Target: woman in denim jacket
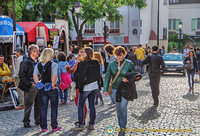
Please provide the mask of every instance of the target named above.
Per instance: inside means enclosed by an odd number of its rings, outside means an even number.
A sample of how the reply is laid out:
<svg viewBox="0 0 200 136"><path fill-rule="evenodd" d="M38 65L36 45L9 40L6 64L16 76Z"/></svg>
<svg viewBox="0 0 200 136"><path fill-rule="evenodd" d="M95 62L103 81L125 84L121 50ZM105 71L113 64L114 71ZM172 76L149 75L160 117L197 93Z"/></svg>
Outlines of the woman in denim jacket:
<svg viewBox="0 0 200 136"><path fill-rule="evenodd" d="M61 98L60 104L66 104L67 102L68 92L68 88L70 85L72 81L71 82L71 78L67 71L65 67L69 65L67 61L66 60L66 56L64 52L59 52L58 56L57 54L58 62L59 62L58 65L58 85L61 85L59 86L60 88L60 100Z"/></svg>

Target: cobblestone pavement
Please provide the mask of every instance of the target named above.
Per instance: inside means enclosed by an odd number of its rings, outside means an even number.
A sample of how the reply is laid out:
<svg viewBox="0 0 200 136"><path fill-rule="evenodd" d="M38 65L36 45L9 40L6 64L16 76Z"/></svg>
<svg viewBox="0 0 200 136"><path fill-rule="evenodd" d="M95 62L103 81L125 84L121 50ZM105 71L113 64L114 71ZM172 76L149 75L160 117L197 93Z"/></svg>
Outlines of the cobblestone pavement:
<svg viewBox="0 0 200 136"><path fill-rule="evenodd" d="M196 136L200 135L200 99L199 101L200 84L195 84L195 94L188 94L188 88L187 81L186 77L180 76L168 76L161 77L160 96L160 104L156 111L156 109L152 107L153 102L152 98L148 79L143 79L137 83L138 99L128 104L128 115L127 136L132 135L132 136L137 135L141 136L154 135L171 135ZM23 115L23 111L17 111L13 110L0 112L0 135L3 136L28 136L49 135L54 136L58 135L63 136L89 136L98 136L117 135L117 130L118 126L115 108L108 106L109 101L109 97L104 97L105 102L105 106L97 106L97 117L94 131L89 131L85 129L81 132L74 132L70 130L74 125L73 124L77 119L77 110L75 106L74 102L70 102L66 105L62 106L59 106L59 111L58 120L60 125L63 129L54 133L50 131L43 133L40 132L40 127L33 125L33 117L31 124L33 127L31 128L23 128L23 122L22 124ZM107 134L107 127L112 127L115 132L112 134ZM50 124L50 113L48 116L48 121Z"/></svg>

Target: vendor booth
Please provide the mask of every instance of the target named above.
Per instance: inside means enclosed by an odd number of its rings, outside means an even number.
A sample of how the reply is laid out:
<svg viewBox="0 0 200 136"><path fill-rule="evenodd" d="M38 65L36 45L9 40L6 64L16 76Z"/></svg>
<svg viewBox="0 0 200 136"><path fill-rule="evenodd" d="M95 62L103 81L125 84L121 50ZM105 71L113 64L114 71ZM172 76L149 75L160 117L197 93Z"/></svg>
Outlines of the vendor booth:
<svg viewBox="0 0 200 136"><path fill-rule="evenodd" d="M49 42L49 35L47 26L42 22L18 22L18 23L24 30L26 37L26 45L27 45L34 44L32 43L39 45L37 46L42 46L47 47L47 42Z"/></svg>
<svg viewBox="0 0 200 136"><path fill-rule="evenodd" d="M23 44L23 41L20 42L20 41L20 37L15 37L19 39L17 40L19 41L13 40L13 35L14 33L18 34L22 32L23 34L24 30L24 29L16 23L16 32L13 33L13 21L10 17L4 16L0 16L0 54L4 56L5 58L5 62L10 65L12 63L11 56L12 52L13 54L13 41L19 42L22 44Z"/></svg>
<svg viewBox="0 0 200 136"><path fill-rule="evenodd" d="M8 108L13 108L12 103L11 106L9 102L10 96L9 98L8 90L14 86L15 86L15 80L13 77L14 70L13 67L15 60L15 56L14 54L17 47L23 47L24 43L24 29L21 27L16 23L16 31L13 32L13 21L10 17L4 16L0 16L0 55L3 55L5 60L4 61L9 67L11 71L11 74L7 77L1 76L0 89L0 110ZM6 69L2 68L1 68L3 72Z"/></svg>

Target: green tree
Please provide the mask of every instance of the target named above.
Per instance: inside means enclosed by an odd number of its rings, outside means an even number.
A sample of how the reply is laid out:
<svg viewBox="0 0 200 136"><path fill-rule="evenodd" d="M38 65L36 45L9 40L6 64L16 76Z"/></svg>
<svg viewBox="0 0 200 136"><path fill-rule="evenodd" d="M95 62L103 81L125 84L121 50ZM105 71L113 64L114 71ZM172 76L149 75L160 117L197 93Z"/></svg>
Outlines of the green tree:
<svg viewBox="0 0 200 136"><path fill-rule="evenodd" d="M8 5L7 7L8 0L0 0L0 15L8 15Z"/></svg>

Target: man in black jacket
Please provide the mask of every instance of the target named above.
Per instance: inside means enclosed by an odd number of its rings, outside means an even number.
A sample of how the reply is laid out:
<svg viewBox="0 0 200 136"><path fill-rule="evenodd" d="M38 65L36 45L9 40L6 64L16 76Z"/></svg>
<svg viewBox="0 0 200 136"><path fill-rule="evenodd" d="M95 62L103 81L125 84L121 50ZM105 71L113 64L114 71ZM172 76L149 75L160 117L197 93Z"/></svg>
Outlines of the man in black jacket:
<svg viewBox="0 0 200 136"><path fill-rule="evenodd" d="M33 80L33 74L34 68L38 61L37 60L39 52L39 49L37 45L32 45L28 47L29 57L25 58L24 59L20 65L20 69L19 76L20 79L19 88L24 91L24 104L25 108L24 113L24 117L23 121L24 123L24 127L27 128L31 127L30 124L30 116L33 103L34 105L34 114L35 124L38 125L40 124L40 99L38 95L38 90L35 86L35 84Z"/></svg>
<svg viewBox="0 0 200 136"><path fill-rule="evenodd" d="M160 70L164 70L165 68L165 64L162 57L157 54L159 50L158 51L158 46L153 46L152 48L152 52L153 51L151 56L149 56L143 61L143 65L148 64L149 64L150 71L149 76L150 80L150 84L152 92L152 94L154 101L154 106L156 106L157 107L159 103L158 97L159 95L159 91L160 75Z"/></svg>

